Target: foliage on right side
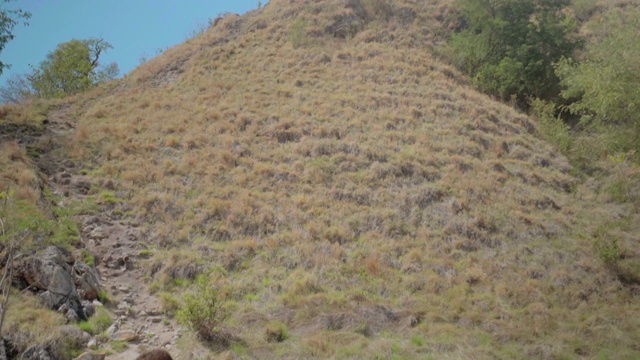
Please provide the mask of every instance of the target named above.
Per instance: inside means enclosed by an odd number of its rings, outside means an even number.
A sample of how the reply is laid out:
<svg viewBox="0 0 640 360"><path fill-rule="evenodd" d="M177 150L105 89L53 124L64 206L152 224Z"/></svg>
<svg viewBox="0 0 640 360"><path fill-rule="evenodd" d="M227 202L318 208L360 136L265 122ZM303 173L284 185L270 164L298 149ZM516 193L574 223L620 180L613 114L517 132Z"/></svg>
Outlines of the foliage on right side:
<svg viewBox="0 0 640 360"><path fill-rule="evenodd" d="M505 101L514 101L521 108L527 108L529 99L535 98L555 100L560 92L559 81L554 71L553 64L564 57L571 58L574 51L582 45L579 39L573 35L578 25L563 11L569 4L569 0L553 1L529 1L511 0L498 2L487 0L458 0L455 6L459 12L458 29L451 37L449 43L451 51L450 56L455 65L470 75L478 88Z"/></svg>
<svg viewBox="0 0 640 360"><path fill-rule="evenodd" d="M640 38L640 8L630 7L626 9L614 8L607 12L590 26L593 35L586 47L584 55L579 62L568 58L562 59L557 66L556 72L563 86L562 97L571 103L567 108L571 113L580 117L581 126L590 131L607 135L602 146L605 153L636 152L640 151L640 81L640 43L636 40Z"/></svg>

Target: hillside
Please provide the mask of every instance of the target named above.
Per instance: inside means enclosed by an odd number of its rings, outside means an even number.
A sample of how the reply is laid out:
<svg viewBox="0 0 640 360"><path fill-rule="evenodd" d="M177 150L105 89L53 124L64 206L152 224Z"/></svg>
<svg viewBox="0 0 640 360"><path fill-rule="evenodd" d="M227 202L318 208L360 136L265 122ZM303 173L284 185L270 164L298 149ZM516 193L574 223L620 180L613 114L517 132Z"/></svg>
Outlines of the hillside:
<svg viewBox="0 0 640 360"><path fill-rule="evenodd" d="M433 53L442 34L448 6L438 2L356 0L306 1L271 0L267 6L242 16L226 15L205 33L171 49L122 78L81 96L50 104L50 112L62 110L72 130L58 134L55 156L81 165L73 170L92 184L86 201L93 199L103 214L138 231L133 261L152 297L159 298L169 319L190 303L215 289L217 314L199 333L183 331L174 351L178 358L478 358L598 358L639 358L640 318L637 278L619 278L601 258L603 238L617 236L633 244L637 217L597 193L597 184L582 185L573 175L569 161L536 135L535 120L474 90L463 76ZM625 234L609 233L613 223L626 223ZM21 185L34 184L26 174Z"/></svg>

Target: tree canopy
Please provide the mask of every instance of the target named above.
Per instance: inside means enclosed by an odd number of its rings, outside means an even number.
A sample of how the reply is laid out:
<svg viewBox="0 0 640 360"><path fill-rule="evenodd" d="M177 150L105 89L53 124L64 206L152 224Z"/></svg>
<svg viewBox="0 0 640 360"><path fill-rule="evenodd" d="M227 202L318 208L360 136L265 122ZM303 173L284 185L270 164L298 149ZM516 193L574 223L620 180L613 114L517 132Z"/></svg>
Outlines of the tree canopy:
<svg viewBox="0 0 640 360"><path fill-rule="evenodd" d="M108 42L102 39L93 38L86 40L73 40L61 44L42 61L38 67L34 67L32 72L28 77L31 87L36 95L44 97L62 97L84 91L97 84L115 78L119 72L117 64L112 63L102 67L100 60L106 51L112 47Z"/></svg>
<svg viewBox="0 0 640 360"><path fill-rule="evenodd" d="M583 125L608 126L615 125L625 130L617 133L616 142L622 148L618 150L640 150L640 44L640 8L623 10L615 9L605 14L595 25L592 31L596 34L586 48L581 62L567 59L560 62L556 70L563 86L562 96L566 99L576 101L568 107L570 111L581 116Z"/></svg>
<svg viewBox="0 0 640 360"><path fill-rule="evenodd" d="M454 63L473 77L479 88L504 100L510 100L515 97L519 105L526 104L529 98L553 99L559 95L558 80L554 72L553 64L563 57L569 57L580 43L570 36L576 25L562 12L569 4L570 0L534 0L530 1L514 0L495 1L491 0L458 0L456 5L462 17L463 28L453 35L450 41Z"/></svg>
<svg viewBox="0 0 640 360"><path fill-rule="evenodd" d="M20 20L21 19L26 20L30 18L31 14L22 10L9 10L4 8L5 5L13 0L1 0L0 3L0 54L8 42L14 38L13 30ZM2 74L4 69L10 65L0 61L0 75Z"/></svg>

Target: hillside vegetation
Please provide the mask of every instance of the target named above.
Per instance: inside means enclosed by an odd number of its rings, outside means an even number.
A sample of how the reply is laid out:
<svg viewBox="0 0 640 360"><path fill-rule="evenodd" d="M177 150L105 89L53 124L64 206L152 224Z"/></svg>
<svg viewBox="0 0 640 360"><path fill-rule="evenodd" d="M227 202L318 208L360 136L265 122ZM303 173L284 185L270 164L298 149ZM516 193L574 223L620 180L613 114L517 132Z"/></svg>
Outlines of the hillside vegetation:
<svg viewBox="0 0 640 360"><path fill-rule="evenodd" d="M579 180L571 163L556 147L540 138L536 120L475 90L470 80L433 52L444 39L450 9L446 1L305 1L271 0L266 7L241 16L226 15L206 32L171 49L124 77L55 106L67 106L76 130L57 151L74 160L93 181L92 194L108 191L113 198L103 210L116 218L141 224L140 255L150 284L164 303L167 316L174 316L193 332L182 335L178 350L189 356L256 358L435 358L630 359L640 357L640 315L637 239L639 219L631 203L618 201L603 179ZM33 175L27 172L11 181L30 185ZM25 162L3 150L1 161ZM100 188L108 180L114 181L113 190Z"/></svg>

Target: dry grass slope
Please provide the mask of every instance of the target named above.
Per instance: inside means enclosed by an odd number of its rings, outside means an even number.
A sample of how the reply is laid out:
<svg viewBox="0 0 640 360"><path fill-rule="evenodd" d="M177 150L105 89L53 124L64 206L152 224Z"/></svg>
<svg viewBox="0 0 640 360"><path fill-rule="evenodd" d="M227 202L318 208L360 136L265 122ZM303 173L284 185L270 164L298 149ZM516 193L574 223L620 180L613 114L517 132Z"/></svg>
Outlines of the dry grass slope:
<svg viewBox="0 0 640 360"><path fill-rule="evenodd" d="M438 19L446 15L446 3L383 0L317 1L272 0L266 7L243 16L225 16L205 33L167 51L120 80L75 100L78 130L67 146L68 155L84 162L96 185L109 178L117 182L116 194L146 228L146 247L159 250L149 262L149 279L166 292L169 310L180 300L169 294L204 273L218 292L224 327L244 341L228 350L246 358L638 358L640 311L636 295L610 273L593 248L592 229L610 214L597 212L588 193L579 196L567 161L548 144L534 137L535 125L529 118L472 90L457 71L436 58L431 50L440 37Z"/></svg>

